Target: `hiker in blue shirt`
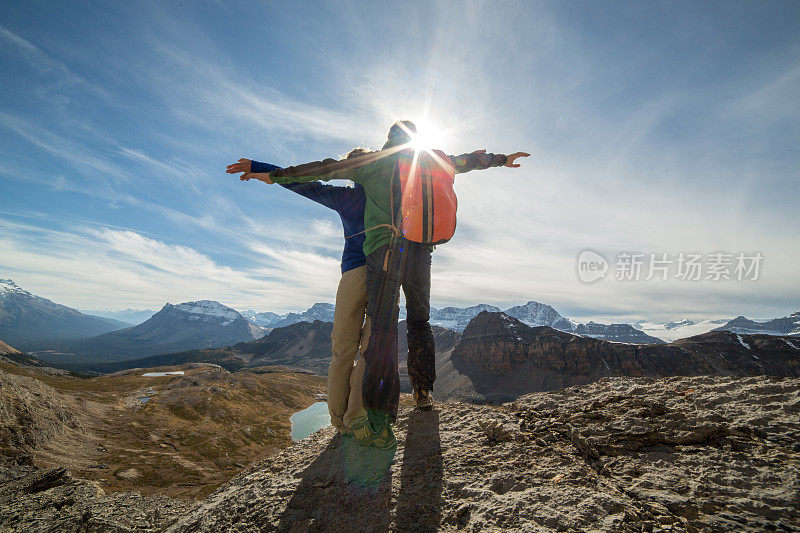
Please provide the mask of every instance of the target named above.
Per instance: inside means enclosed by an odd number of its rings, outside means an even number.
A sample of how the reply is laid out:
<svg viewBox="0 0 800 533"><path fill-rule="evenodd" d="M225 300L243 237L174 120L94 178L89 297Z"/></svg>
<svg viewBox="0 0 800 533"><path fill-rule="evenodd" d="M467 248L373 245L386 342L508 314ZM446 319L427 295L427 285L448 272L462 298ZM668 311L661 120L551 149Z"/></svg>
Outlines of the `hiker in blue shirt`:
<svg viewBox="0 0 800 533"><path fill-rule="evenodd" d="M337 186L315 182L282 185L283 187L336 211L340 217L344 231L345 241L341 266L342 274L337 291L331 345L332 357L329 369L327 385L328 407L332 423L342 434L350 433L351 428L366 420L367 414L362 405L362 385L364 369L364 359L358 355L367 347L369 335L369 321L365 321L367 302L366 271L366 259L363 252L363 244L365 239L364 226L365 194L362 186ZM227 166L227 172L232 174L242 172L241 180L262 179L248 174L267 173L281 167L241 158L238 163ZM348 158L367 153L364 149L357 148L348 153Z"/></svg>
<svg viewBox="0 0 800 533"><path fill-rule="evenodd" d="M354 406L358 400L352 396L360 389L363 393L359 407L359 417L349 425L350 433L358 444L386 449L396 449L396 441L390 425L395 422L399 403L399 376L397 372L397 300L401 284L405 293L409 317L415 316L408 326L409 361L408 368L416 408L426 410L433 409L432 389L435 378L434 338L429 322L431 246L424 244L409 244L407 250L419 251L414 260L407 260L408 253L395 253L389 265L390 248L394 233L386 229L395 227L388 207L394 184L393 171L397 158L387 158L386 153L398 154L398 147L406 146L410 139L409 128L414 128L412 123L406 121L393 125L383 150L367 153L350 153L347 159L355 157L354 161L327 159L281 169L260 168L261 173L237 163L228 167L228 173L246 173L239 179L248 180L254 178L269 184L313 183L321 180L350 178L363 170L368 173L360 176L375 189L369 196L369 185L363 189L364 202L361 232L367 226L366 238L361 240L367 248L365 290L359 293L359 322L361 317L362 293L367 299L368 324L360 327L373 333L381 332L381 336L371 335L370 346L362 339L358 362L364 366L351 373L351 377L363 375L361 387L352 382L350 399ZM449 158L456 173L496 166L519 167L513 160L530 154L519 152L509 155L487 154L485 150L477 150L471 153ZM369 259L382 245L385 249L382 256L382 271L377 258L371 265ZM329 374L329 389L335 391L336 387ZM337 306L343 293L341 283L337 295ZM366 405L369 398L374 405L386 402L386 406ZM373 234L372 251L370 251L370 230ZM370 363L379 370L370 373ZM359 350L357 344L350 350Z"/></svg>

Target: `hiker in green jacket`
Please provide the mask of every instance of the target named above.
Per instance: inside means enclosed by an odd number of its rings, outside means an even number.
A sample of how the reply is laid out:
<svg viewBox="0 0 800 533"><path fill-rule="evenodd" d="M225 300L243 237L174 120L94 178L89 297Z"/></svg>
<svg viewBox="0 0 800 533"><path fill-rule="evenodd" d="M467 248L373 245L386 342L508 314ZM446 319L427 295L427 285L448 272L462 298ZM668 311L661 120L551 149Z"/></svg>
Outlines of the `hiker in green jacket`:
<svg viewBox="0 0 800 533"><path fill-rule="evenodd" d="M363 186L366 194L364 222L366 237L363 248L367 261L368 316L371 323L371 338L364 354L363 403L368 415L363 425L353 428L353 436L359 443L392 449L396 443L391 427L397 415L400 389L397 354L397 333L399 290L403 286L407 309L408 369L416 407L429 410L433 405L432 390L435 379L434 340L429 322L431 247L397 236L392 204L395 167L401 152L413 151L410 143L417 130L412 122L404 121L393 124L382 150L349 160L326 160L272 171L265 177L267 181L282 184L320 180L349 179ZM514 161L529 154L522 152L505 155L477 152L447 157L457 173L503 166L515 168L521 166Z"/></svg>

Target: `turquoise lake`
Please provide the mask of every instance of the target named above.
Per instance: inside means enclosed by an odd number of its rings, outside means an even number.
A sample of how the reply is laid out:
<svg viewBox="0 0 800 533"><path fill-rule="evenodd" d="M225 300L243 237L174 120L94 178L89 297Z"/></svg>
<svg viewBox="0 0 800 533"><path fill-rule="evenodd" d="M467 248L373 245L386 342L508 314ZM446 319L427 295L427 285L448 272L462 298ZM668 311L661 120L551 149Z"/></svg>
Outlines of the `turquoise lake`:
<svg viewBox="0 0 800 533"><path fill-rule="evenodd" d="M291 428L290 435L293 442L296 442L327 426L331 425L330 415L328 411L327 402L316 402L307 408L294 413L290 418Z"/></svg>

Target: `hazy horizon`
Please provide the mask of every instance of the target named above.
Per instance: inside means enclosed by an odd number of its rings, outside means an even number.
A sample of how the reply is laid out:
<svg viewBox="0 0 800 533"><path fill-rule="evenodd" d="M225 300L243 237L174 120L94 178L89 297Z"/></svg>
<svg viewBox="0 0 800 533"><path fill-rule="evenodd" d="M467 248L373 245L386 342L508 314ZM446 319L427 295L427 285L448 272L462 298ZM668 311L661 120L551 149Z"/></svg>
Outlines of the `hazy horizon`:
<svg viewBox="0 0 800 533"><path fill-rule="evenodd" d="M710 320L730 320L740 315L724 316L720 315L704 316L676 316L669 319L661 319L655 320L645 316L641 316L637 318L623 317L616 317L601 313L593 315L578 315L565 312L561 309L546 302L539 301L538 303L549 305L563 316L574 321L585 323L591 321L599 322L616 320L627 323L644 322L667 322L687 319L695 321ZM289 313L302 313L318 303L334 304L334 301L312 302L305 306L300 306L294 309L277 311L268 308L260 309L253 309L234 305L222 304L241 312L253 312L257 313L272 312L281 315L285 315ZM123 312L158 312L167 303L175 305L183 302L168 302L150 309L134 309L130 308L120 309L77 309L86 314L106 313L111 314ZM769 320L789 315L800 310L799 308L777 316L766 316L762 317L743 315L753 320ZM495 305L504 311L512 307L525 305L530 301L537 301L531 299L522 301ZM485 304L485 302L476 302L466 305L456 306L444 304L431 306L439 309L450 307L457 307L462 308ZM199 298L194 301L203 299Z"/></svg>

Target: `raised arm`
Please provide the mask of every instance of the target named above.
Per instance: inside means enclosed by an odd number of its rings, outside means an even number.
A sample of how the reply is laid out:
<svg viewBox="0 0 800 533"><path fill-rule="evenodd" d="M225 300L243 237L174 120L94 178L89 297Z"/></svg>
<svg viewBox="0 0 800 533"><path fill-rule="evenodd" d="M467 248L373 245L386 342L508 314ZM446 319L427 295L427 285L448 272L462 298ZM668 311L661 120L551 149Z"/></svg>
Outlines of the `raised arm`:
<svg viewBox="0 0 800 533"><path fill-rule="evenodd" d="M227 166L226 172L230 174L242 173L239 179L242 181L248 181L255 178L268 184L277 183L281 184L296 183L304 183L321 180L326 181L333 179L348 179L349 176L344 175L338 176L331 172L325 175L320 175L286 176L285 174L305 173L309 171L318 170L329 161L337 162L337 160L327 160L320 162L309 163L295 167L288 167L288 170L271 164L264 163L256 170L269 170L265 172L258 172L254 171L252 165L253 161L241 157L237 162ZM299 171L292 170L302 167L308 170L297 172ZM275 177L270 174L280 172L280 177Z"/></svg>
<svg viewBox="0 0 800 533"><path fill-rule="evenodd" d="M366 152L363 154L338 160L328 159L285 168L270 172L270 178L279 183L304 182L314 180L350 179L358 182L360 173L359 169L379 159L384 155L380 152Z"/></svg>
<svg viewBox="0 0 800 533"><path fill-rule="evenodd" d="M342 169L329 171L323 174L293 175L285 175L283 171L287 169L280 170L271 172L268 176L271 181L280 185L293 184L302 184L317 181L328 181L336 179L351 179L355 181L355 172L351 169Z"/></svg>
<svg viewBox="0 0 800 533"><path fill-rule="evenodd" d="M299 165L271 170L271 177L285 179L324 175L340 168L342 164L336 165L342 161L340 160L329 158L320 161L315 161ZM281 182L276 180L276 184Z"/></svg>
<svg viewBox="0 0 800 533"><path fill-rule="evenodd" d="M329 208L337 210L337 194L339 187L315 182L307 183L280 183L281 186L298 194ZM250 179L258 179L267 183L273 183L273 180L269 178L269 173L282 169L279 166L247 159L240 159L239 162L228 166L227 173L233 173L244 172L240 179L247 181Z"/></svg>
<svg viewBox="0 0 800 533"><path fill-rule="evenodd" d="M527 157L531 154L520 152L508 155L488 153L484 150L478 150L471 153L463 154L456 156L449 156L455 169L455 173L465 173L474 170L482 170L494 167L505 166L513 168L521 166L513 162L520 157Z"/></svg>
<svg viewBox="0 0 800 533"><path fill-rule="evenodd" d="M280 183L281 186L293 192L331 209L338 210L338 193L344 188L338 186L320 183L316 181L305 183ZM282 169L279 166L253 161L251 163L251 171L258 173L265 172L269 173Z"/></svg>
<svg viewBox="0 0 800 533"><path fill-rule="evenodd" d="M226 173L233 174L243 173L239 178L242 181L248 181L251 179L257 179L268 184L272 184L268 173L270 169L278 169L280 167L266 163L259 163L261 171L253 171L252 166L252 161L245 158L240 158L238 161L227 166Z"/></svg>

